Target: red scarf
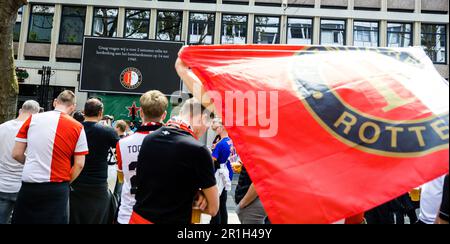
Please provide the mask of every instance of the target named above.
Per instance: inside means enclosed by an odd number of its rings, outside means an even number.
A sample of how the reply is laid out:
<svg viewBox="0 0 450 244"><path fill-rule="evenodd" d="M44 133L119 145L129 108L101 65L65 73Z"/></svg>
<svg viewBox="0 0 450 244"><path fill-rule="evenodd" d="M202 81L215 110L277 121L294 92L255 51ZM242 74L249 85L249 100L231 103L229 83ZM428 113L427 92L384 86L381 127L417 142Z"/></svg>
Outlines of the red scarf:
<svg viewBox="0 0 450 244"><path fill-rule="evenodd" d="M166 126L171 127L177 128L185 131L191 134L194 138L198 140L197 136L195 135L191 126L188 122L178 117L173 117L167 122Z"/></svg>

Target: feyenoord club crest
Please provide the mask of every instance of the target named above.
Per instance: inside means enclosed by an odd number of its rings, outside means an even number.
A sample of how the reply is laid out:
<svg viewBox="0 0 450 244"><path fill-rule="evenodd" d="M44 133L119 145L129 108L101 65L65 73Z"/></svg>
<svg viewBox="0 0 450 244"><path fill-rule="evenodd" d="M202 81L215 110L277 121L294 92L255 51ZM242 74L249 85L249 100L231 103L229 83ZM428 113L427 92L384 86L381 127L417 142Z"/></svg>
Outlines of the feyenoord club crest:
<svg viewBox="0 0 450 244"><path fill-rule="evenodd" d="M130 68L127 68L123 71L122 72L120 76L120 82L124 88L132 90L138 88L142 83L142 74L138 69L133 67L128 67Z"/></svg>
<svg viewBox="0 0 450 244"><path fill-rule="evenodd" d="M449 139L449 119L448 112L437 114L424 104L424 100L433 98L420 99L414 94L420 94L419 90L415 89L414 82L427 82L428 77L418 78L421 68L425 65L408 53L384 49L351 48L347 47L311 47L298 53L298 57L291 68L291 73L294 84L300 98L307 109L320 125L340 141L365 152L378 155L400 157L423 156L448 147ZM353 52L339 52L344 50Z"/></svg>

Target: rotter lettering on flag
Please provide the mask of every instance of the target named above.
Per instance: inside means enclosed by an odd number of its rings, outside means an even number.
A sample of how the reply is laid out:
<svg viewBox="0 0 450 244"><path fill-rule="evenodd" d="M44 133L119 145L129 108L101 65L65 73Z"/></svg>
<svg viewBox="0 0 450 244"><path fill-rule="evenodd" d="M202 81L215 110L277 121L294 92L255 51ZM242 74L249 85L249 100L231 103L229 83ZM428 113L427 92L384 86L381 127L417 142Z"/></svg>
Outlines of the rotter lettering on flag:
<svg viewBox="0 0 450 244"><path fill-rule="evenodd" d="M268 215L272 223L331 223L368 210L448 172L449 168L449 90L448 85L435 69L431 61L420 48L399 49L269 45L232 45L228 46L188 46L179 53L180 57L200 80L212 99L251 177Z"/></svg>

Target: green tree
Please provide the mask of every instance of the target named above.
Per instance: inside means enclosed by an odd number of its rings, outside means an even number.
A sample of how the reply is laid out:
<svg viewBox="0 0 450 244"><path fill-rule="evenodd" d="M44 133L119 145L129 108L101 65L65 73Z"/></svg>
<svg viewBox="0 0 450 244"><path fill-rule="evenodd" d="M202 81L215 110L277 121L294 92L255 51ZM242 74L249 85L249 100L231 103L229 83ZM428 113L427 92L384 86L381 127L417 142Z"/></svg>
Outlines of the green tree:
<svg viewBox="0 0 450 244"><path fill-rule="evenodd" d="M0 124L15 117L17 104L17 98L19 90L17 79L15 72L15 68L13 52L13 30L16 20L18 11L20 7L28 3L27 0L0 0L0 78Z"/></svg>

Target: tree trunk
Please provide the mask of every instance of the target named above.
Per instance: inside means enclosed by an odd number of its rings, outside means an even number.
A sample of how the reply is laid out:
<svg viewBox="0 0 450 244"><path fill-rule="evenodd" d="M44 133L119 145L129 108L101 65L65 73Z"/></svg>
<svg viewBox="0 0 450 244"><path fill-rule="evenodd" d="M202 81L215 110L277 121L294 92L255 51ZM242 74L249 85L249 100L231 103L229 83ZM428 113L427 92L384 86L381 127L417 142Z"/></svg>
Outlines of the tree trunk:
<svg viewBox="0 0 450 244"><path fill-rule="evenodd" d="M16 20L18 9L25 4L27 4L27 0L0 0L0 124L15 117L16 113L18 89L18 84L15 69L13 51L13 28Z"/></svg>

